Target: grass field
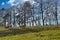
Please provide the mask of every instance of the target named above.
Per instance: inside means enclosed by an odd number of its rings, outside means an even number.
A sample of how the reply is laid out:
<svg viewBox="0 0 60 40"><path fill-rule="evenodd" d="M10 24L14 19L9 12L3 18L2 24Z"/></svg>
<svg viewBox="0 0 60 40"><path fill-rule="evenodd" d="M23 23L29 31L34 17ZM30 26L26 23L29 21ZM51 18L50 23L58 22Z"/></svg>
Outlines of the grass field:
<svg viewBox="0 0 60 40"><path fill-rule="evenodd" d="M9 28L0 28L0 40L60 40L60 26L59 25L57 26L38 26L32 27L20 28L11 28L13 29Z"/></svg>

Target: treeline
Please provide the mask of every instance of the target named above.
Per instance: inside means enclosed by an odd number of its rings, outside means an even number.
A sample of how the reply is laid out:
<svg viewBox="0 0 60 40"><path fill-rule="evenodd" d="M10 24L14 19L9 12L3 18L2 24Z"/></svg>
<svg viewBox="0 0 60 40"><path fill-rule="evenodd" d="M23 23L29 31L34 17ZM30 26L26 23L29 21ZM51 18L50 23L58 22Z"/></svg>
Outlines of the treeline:
<svg viewBox="0 0 60 40"><path fill-rule="evenodd" d="M18 25L18 26L24 26L25 27L25 26L40 26L40 25L43 25L44 26L44 25L56 25L59 24L59 20L60 18L59 17L60 16L58 11L60 10L58 9L60 3L59 3L59 0L34 0L33 2L27 1L24 4L21 4L19 3L17 6L14 6L8 9L2 9L2 11L0 13L2 12L2 13L5 13L5 16L3 16L3 24L4 26L17 26ZM3 11L3 12L2 11Z"/></svg>

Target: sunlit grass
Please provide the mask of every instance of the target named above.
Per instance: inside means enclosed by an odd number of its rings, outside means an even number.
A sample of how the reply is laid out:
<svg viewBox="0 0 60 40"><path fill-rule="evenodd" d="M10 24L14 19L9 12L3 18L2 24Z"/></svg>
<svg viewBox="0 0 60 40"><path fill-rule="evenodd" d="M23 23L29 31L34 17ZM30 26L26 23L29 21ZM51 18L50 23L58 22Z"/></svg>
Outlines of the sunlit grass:
<svg viewBox="0 0 60 40"><path fill-rule="evenodd" d="M9 29L4 28L0 28L0 40L60 40L60 26L55 26L51 25L53 26L39 26L41 27L37 26L32 27L20 28L13 28L11 29L7 28Z"/></svg>

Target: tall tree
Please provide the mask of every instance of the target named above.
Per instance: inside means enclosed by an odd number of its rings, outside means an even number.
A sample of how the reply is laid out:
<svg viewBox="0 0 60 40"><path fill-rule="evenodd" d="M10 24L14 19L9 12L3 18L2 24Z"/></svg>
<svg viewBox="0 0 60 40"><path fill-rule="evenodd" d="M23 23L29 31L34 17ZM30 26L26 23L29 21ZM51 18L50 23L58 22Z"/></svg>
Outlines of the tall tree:
<svg viewBox="0 0 60 40"><path fill-rule="evenodd" d="M57 11L58 9L57 8L58 4L58 0L55 0L55 12L56 24L58 24L58 15Z"/></svg>
<svg viewBox="0 0 60 40"><path fill-rule="evenodd" d="M31 17L32 15L31 9L31 5L29 1L26 1L24 4L23 8L24 14L24 26L26 26L27 19Z"/></svg>

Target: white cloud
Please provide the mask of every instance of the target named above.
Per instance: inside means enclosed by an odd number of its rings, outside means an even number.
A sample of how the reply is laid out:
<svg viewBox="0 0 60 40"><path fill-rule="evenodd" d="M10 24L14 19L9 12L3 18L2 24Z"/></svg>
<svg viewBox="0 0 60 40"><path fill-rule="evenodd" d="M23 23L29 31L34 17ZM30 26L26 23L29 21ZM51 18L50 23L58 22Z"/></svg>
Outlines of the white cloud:
<svg viewBox="0 0 60 40"><path fill-rule="evenodd" d="M33 1L32 3L32 0L10 0L6 3L9 4L11 4L11 6L14 6L20 3L24 3L25 1L29 1L33 4L36 2ZM17 3L14 3L15 2Z"/></svg>
<svg viewBox="0 0 60 40"><path fill-rule="evenodd" d="M10 0L6 3L8 4L12 4L10 5L12 6L16 5L14 4L15 0Z"/></svg>
<svg viewBox="0 0 60 40"><path fill-rule="evenodd" d="M12 3L11 6L12 6L16 5Z"/></svg>
<svg viewBox="0 0 60 40"><path fill-rule="evenodd" d="M13 4L15 3L12 3L11 5L12 6L16 6L18 4L20 3Z"/></svg>
<svg viewBox="0 0 60 40"><path fill-rule="evenodd" d="M37 2L33 1L32 0L32 4L35 4Z"/></svg>
<svg viewBox="0 0 60 40"><path fill-rule="evenodd" d="M4 5L5 3L3 1L1 5Z"/></svg>
<svg viewBox="0 0 60 40"><path fill-rule="evenodd" d="M14 0L9 0L8 3L9 4L13 3L14 2L16 1Z"/></svg>
<svg viewBox="0 0 60 40"><path fill-rule="evenodd" d="M30 1L28 0L22 0L25 1Z"/></svg>

